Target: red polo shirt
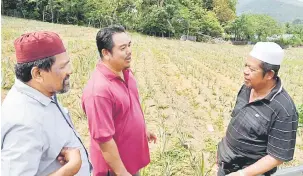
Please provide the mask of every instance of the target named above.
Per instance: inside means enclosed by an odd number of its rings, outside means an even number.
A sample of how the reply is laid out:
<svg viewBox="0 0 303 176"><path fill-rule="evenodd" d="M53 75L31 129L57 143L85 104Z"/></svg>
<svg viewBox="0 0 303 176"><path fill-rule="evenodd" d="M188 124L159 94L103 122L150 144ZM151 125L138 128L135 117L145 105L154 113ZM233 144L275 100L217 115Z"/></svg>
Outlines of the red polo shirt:
<svg viewBox="0 0 303 176"><path fill-rule="evenodd" d="M108 170L110 169L103 157L98 143L104 143L113 138L117 145L121 159L129 173L134 174L147 165L150 161L149 151L144 118L139 100L139 96L135 79L130 69L123 71L125 81L115 74L100 62L99 62L83 92L82 101L82 107L87 116L88 120L91 142L90 155L93 167L94 176L105 176Z"/></svg>

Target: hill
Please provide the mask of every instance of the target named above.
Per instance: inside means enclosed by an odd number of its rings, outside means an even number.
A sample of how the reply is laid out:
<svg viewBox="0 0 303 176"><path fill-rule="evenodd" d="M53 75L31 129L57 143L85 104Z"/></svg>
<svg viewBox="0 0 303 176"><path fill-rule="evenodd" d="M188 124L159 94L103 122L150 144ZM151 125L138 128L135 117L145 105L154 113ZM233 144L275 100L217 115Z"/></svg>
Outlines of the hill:
<svg viewBox="0 0 303 176"><path fill-rule="evenodd" d="M301 0L238 0L238 3L236 7L237 11L237 15L240 15L244 13L265 14L266 14L272 17L280 22L291 22L295 20L296 19L303 19L303 1Z"/></svg>

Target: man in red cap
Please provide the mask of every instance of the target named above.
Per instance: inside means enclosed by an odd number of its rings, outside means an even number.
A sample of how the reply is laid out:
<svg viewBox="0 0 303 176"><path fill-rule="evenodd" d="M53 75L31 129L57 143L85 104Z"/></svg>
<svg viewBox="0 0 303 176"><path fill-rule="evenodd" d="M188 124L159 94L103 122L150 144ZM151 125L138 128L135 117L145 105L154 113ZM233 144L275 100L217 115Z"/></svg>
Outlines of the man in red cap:
<svg viewBox="0 0 303 176"><path fill-rule="evenodd" d="M43 31L24 34L15 40L14 44L16 52L17 63L15 67L15 72L16 78L15 83L7 95L2 105L1 142L1 175L23 175L27 176L40 175L62 175L67 176L76 174L85 176L90 175L90 165L86 149L83 145L81 140L72 123L67 110L59 104L56 97L56 93L66 93L69 89L69 77L72 72L71 67L70 60L60 37L56 33Z"/></svg>

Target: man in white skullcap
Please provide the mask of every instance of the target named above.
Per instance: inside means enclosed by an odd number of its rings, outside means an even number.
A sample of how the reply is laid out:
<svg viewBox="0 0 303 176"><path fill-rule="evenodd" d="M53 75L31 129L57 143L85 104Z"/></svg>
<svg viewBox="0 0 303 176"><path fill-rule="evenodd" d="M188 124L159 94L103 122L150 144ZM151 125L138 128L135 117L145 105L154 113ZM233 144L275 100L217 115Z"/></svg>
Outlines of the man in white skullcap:
<svg viewBox="0 0 303 176"><path fill-rule="evenodd" d="M284 51L280 46L272 42L258 42L253 48L245 62L244 75L244 84L241 88L237 96L237 100L233 111L231 115L232 117L225 136L218 145L217 159L218 169L218 176L228 175L229 176L253 176L262 175L267 176L272 174L277 170L277 166L293 159L294 151L296 140L296 133L298 125L298 114L296 108L292 99L283 87L280 79L277 75L284 56Z"/></svg>

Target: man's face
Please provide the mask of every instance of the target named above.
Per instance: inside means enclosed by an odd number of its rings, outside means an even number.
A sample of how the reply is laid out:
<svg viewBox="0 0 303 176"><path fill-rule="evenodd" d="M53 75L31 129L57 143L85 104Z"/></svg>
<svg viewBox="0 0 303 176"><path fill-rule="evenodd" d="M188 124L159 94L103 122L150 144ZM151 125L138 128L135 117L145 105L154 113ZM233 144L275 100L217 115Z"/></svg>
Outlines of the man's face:
<svg viewBox="0 0 303 176"><path fill-rule="evenodd" d="M129 36L125 33L124 32L122 33L117 33L112 36L113 40L113 46L112 51L113 52L109 53L109 62L113 69L114 69L119 72L130 67L131 57L132 50L131 49L131 40Z"/></svg>
<svg viewBox="0 0 303 176"><path fill-rule="evenodd" d="M250 87L256 89L261 88L266 84L266 80L263 76L263 71L261 67L261 61L250 56L246 59L245 64L244 71L244 82L247 87Z"/></svg>
<svg viewBox="0 0 303 176"><path fill-rule="evenodd" d="M72 72L70 60L66 52L54 56L56 57L55 62L52 66L50 71L43 74L43 82L44 86L48 92L55 93L64 93L68 91L70 87L69 77Z"/></svg>

